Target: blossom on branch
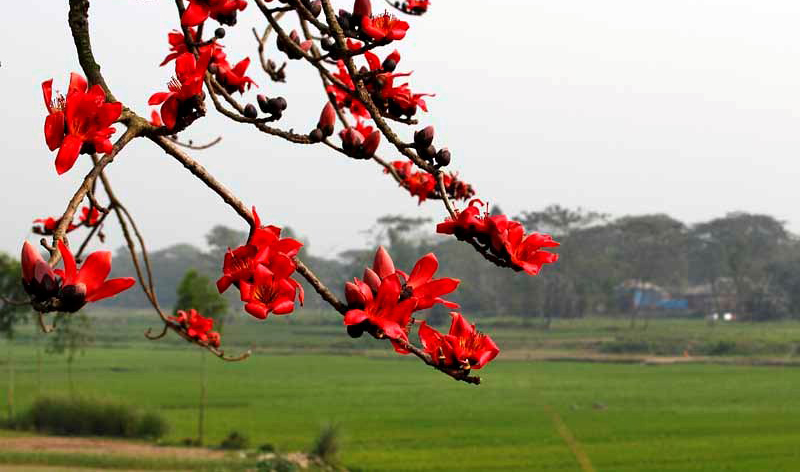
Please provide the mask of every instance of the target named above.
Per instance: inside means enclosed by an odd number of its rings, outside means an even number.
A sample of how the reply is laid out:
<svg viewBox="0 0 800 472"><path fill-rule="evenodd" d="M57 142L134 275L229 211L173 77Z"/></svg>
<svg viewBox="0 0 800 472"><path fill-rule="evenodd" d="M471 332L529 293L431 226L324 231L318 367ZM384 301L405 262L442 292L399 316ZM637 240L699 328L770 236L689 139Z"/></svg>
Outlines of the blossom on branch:
<svg viewBox="0 0 800 472"><path fill-rule="evenodd" d="M497 258L516 270L524 271L530 275L537 275L544 264L555 263L558 259L558 254L542 250L542 248L556 247L561 244L553 240L551 236L536 232L526 235L522 223L509 219L504 215L497 215L491 216L487 213L482 214L478 206L483 204L479 199L470 200L468 207L457 213L456 218L448 218L437 226L437 233L454 235L460 240L475 238L484 248Z"/></svg>
<svg viewBox="0 0 800 472"><path fill-rule="evenodd" d="M71 169L80 154L107 153L112 150L111 135L116 131L111 125L118 120L122 112L122 104L118 102L107 103L105 93L98 84L89 88L86 79L79 74L72 72L66 97L58 95L53 100L52 79L43 82L42 87L44 99L48 112L44 128L46 143L51 151L59 149L56 159L56 169L59 175Z"/></svg>
<svg viewBox="0 0 800 472"><path fill-rule="evenodd" d="M401 180L401 185L408 190L411 195L418 197L420 204L429 198L441 198L436 179L432 174L424 171L413 171L413 163L409 160L403 161L395 161L390 164L395 172ZM458 179L457 174L453 173L444 173L443 178L448 197L457 200L465 200L474 196L475 192L471 185ZM383 171L389 173L388 168Z"/></svg>
<svg viewBox="0 0 800 472"><path fill-rule="evenodd" d="M361 30L366 36L376 41L387 41L400 40L404 38L409 27L408 23L400 20L388 13L376 16L363 16L360 23Z"/></svg>
<svg viewBox="0 0 800 472"><path fill-rule="evenodd" d="M429 326L424 320L421 324L418 333L424 349L431 357L434 363L444 368L467 370L474 369L480 369L497 356L500 350L490 337L476 330L474 324L470 325L461 313L451 312L452 321L449 333L444 335Z"/></svg>
<svg viewBox="0 0 800 472"><path fill-rule="evenodd" d="M411 315L417 304L417 298L401 298L402 286L398 274L392 274L383 280L377 292L374 296L364 282L355 281L359 286L359 291L363 297L363 307L348 310L344 319L344 324L349 327L348 332L352 333L351 327L356 327L362 331L369 331L376 339L389 338L397 350L403 353L407 352L399 341L408 343L407 327L411 319Z"/></svg>
<svg viewBox="0 0 800 472"><path fill-rule="evenodd" d="M36 234L43 235L53 235L60 222L60 218L58 219L51 217L41 218L33 220L33 223L38 223L42 226L34 226L31 231ZM66 228L66 233L72 232L80 226L73 224L71 221Z"/></svg>
<svg viewBox="0 0 800 472"><path fill-rule="evenodd" d="M82 266L78 269L73 255L63 241L58 240L58 248L64 262L64 270L57 270L53 271L61 277L62 284L59 296L61 300L60 311L73 312L78 310L88 302L93 302L111 297L129 288L135 284L135 279L128 277L106 280L111 270L111 253L107 251L97 251L88 256Z"/></svg>
<svg viewBox="0 0 800 472"><path fill-rule="evenodd" d="M237 20L237 11L243 11L247 6L246 0L189 0L189 4L181 18L181 24L184 26L197 26L204 22L210 17L222 24L232 26L236 24Z"/></svg>
<svg viewBox="0 0 800 472"><path fill-rule="evenodd" d="M161 105L161 118L168 129L174 129L179 120L192 119L199 101L202 101L203 87L203 79L211 58L212 48L203 50L198 60L192 53L184 53L178 56L176 60L175 70L176 76L168 84L169 92L159 92L152 95L148 101L148 105Z"/></svg>
<svg viewBox="0 0 800 472"><path fill-rule="evenodd" d="M223 263L223 275L217 282L218 291L223 294L232 284L239 288L247 312L256 318L263 319L271 312L277 314L287 314L293 312L295 297L302 305L304 301L304 293L301 285L291 277L296 268L293 258L297 255L303 243L291 238L280 238L281 229L275 226L262 226L255 208L253 208L254 223L253 228L246 244L226 253Z"/></svg>
<svg viewBox="0 0 800 472"><path fill-rule="evenodd" d="M219 333L211 330L213 326L213 319L204 317L198 313L195 309L189 309L188 311L178 310L177 315L168 317L169 320L176 324L192 339L211 346L218 349L220 345L220 337Z"/></svg>

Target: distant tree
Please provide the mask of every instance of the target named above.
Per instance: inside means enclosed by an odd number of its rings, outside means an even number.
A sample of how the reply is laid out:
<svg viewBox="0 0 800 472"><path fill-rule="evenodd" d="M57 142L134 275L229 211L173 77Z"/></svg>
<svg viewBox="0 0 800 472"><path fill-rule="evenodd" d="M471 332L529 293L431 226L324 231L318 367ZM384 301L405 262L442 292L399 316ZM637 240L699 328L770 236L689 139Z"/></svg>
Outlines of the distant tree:
<svg viewBox="0 0 800 472"><path fill-rule="evenodd" d="M224 319L227 312L228 304L227 299L222 296L208 277L200 274L192 268L184 276L177 290L178 299L173 311L195 309L203 316L214 319L215 330L222 334L224 325ZM205 411L207 407L207 388L208 380L206 351L201 349L201 385L200 400L198 410L198 443L202 445L204 441L205 421Z"/></svg>
<svg viewBox="0 0 800 472"><path fill-rule="evenodd" d="M208 254L209 258L217 263L222 260L228 248L235 248L245 243L248 235L247 232L234 229L221 225L215 225L206 235L206 241L210 249Z"/></svg>
<svg viewBox="0 0 800 472"><path fill-rule="evenodd" d="M7 400L9 418L14 417L14 403L15 379L13 351L11 343L16 325L26 321L30 312L29 305L24 302L27 298L20 282L21 265L18 261L5 254L0 253L0 335L7 337L8 347L7 363L8 377Z"/></svg>
<svg viewBox="0 0 800 472"><path fill-rule="evenodd" d="M73 377L73 364L78 354L84 354L87 347L91 346L94 341L94 336L93 329L90 318L82 312L58 315L57 319L57 328L50 336L50 342L46 350L48 353L61 354L66 354L68 380L70 393L73 396L75 392Z"/></svg>
<svg viewBox="0 0 800 472"><path fill-rule="evenodd" d="M567 236L577 230L584 229L588 227L607 223L609 218L608 214L586 210L582 208L570 209L557 204L546 206L542 211L532 211L524 212L515 218L522 223L528 231L536 231L551 234L557 239Z"/></svg>

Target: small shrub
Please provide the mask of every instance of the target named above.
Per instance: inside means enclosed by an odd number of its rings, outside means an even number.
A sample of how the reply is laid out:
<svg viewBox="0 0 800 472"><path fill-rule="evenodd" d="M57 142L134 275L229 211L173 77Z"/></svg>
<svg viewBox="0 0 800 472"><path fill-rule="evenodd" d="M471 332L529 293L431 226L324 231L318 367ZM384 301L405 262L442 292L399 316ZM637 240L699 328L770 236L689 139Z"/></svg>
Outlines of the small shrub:
<svg viewBox="0 0 800 472"><path fill-rule="evenodd" d="M294 472L298 470L298 466L284 457L278 456L276 457L258 462L257 467L257 472Z"/></svg>
<svg viewBox="0 0 800 472"><path fill-rule="evenodd" d="M249 443L249 439L244 435L234 430L220 443L220 448L228 450L239 450L247 448Z"/></svg>
<svg viewBox="0 0 800 472"><path fill-rule="evenodd" d="M166 421L159 415L152 412L143 412L129 405L82 397L76 398L44 397L36 400L30 409L15 418L10 426L15 429L22 429L60 435L74 435L156 439L164 435L168 429Z"/></svg>
<svg viewBox="0 0 800 472"><path fill-rule="evenodd" d="M324 462L330 464L334 464L340 448L340 431L338 425L330 424L323 427L314 442L310 454L316 456Z"/></svg>
<svg viewBox="0 0 800 472"><path fill-rule="evenodd" d="M276 451L276 449L274 445L269 443L265 443L258 447L258 451L262 453L271 453Z"/></svg>

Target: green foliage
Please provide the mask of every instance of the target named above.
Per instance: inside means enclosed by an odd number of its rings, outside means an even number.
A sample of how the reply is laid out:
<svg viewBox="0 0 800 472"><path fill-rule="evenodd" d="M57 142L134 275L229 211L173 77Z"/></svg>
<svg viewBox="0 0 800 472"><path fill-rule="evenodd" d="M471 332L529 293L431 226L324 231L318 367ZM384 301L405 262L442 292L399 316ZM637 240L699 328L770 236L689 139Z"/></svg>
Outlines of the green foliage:
<svg viewBox="0 0 800 472"><path fill-rule="evenodd" d="M196 270L192 269L187 271L180 283L177 290L178 297L174 311L181 310L196 309L201 315L219 320L223 318L226 312L228 305L227 300L219 294L216 288L209 278L199 273Z"/></svg>
<svg viewBox="0 0 800 472"><path fill-rule="evenodd" d="M129 405L84 397L73 398L53 397L37 398L29 409L16 418L11 426L16 429L29 430L51 434L75 436L99 436L154 439L162 437L169 430L166 421L159 415L153 412L143 412Z"/></svg>

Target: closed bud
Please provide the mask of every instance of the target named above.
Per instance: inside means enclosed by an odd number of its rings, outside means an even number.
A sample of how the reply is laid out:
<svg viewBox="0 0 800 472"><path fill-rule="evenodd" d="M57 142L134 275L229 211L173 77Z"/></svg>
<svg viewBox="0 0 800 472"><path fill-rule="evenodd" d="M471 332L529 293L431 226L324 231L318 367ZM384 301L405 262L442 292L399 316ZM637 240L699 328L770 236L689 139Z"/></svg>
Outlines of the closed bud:
<svg viewBox="0 0 800 472"><path fill-rule="evenodd" d="M382 69L387 72L392 72L396 69L397 65L397 62L388 58L382 62Z"/></svg>
<svg viewBox="0 0 800 472"><path fill-rule="evenodd" d="M214 31L214 35L217 39L221 39L225 37L226 32L224 28L220 27Z"/></svg>
<svg viewBox="0 0 800 472"><path fill-rule="evenodd" d="M313 17L318 17L320 14L322 9L322 5L320 0L316 0L318 1L311 2L308 8L309 12L311 13Z"/></svg>
<svg viewBox="0 0 800 472"><path fill-rule="evenodd" d="M268 99L265 95L261 94L257 95L257 102L259 107L262 112L267 113L268 113Z"/></svg>
<svg viewBox="0 0 800 472"><path fill-rule="evenodd" d="M371 133L364 141L362 152L362 158L368 159L373 157L380 143L381 137L380 131L376 130Z"/></svg>
<svg viewBox="0 0 800 472"><path fill-rule="evenodd" d="M438 165L443 167L448 165L451 161L451 154L448 148L442 148L436 153L435 160Z"/></svg>
<svg viewBox="0 0 800 472"><path fill-rule="evenodd" d="M358 17L372 17L371 4L370 0L355 0L353 11L353 16Z"/></svg>
<svg viewBox="0 0 800 472"><path fill-rule="evenodd" d="M351 156L355 156L357 151L359 150L364 142L364 138L362 134L354 128L347 128L340 133L342 141L342 146L346 153Z"/></svg>
<svg viewBox="0 0 800 472"><path fill-rule="evenodd" d="M330 51L335 45L335 40L332 38L328 36L324 37L323 38L320 42L322 49L326 51Z"/></svg>
<svg viewBox="0 0 800 472"><path fill-rule="evenodd" d="M322 132L325 137L333 135L336 116L335 110L333 105L329 100L324 107L321 114L317 127Z"/></svg>
<svg viewBox="0 0 800 472"><path fill-rule="evenodd" d="M421 130L416 131L414 134L414 143L416 148L421 149L426 148L432 144L434 136L434 126L429 126Z"/></svg>
<svg viewBox="0 0 800 472"><path fill-rule="evenodd" d="M421 158L426 159L424 160L430 161L434 159L436 154L436 150L434 146L430 144L430 146L424 148L418 149Z"/></svg>
<svg viewBox="0 0 800 472"><path fill-rule="evenodd" d="M247 104L244 109L244 116L251 119L255 119L258 115L258 112L256 108L253 104Z"/></svg>
<svg viewBox="0 0 800 472"><path fill-rule="evenodd" d="M208 71L212 74L217 74L217 73L219 70L217 64L210 64L208 67Z"/></svg>
<svg viewBox="0 0 800 472"><path fill-rule="evenodd" d="M351 325L346 327L348 335L353 338L358 338L362 336L364 332L364 327L361 325Z"/></svg>
<svg viewBox="0 0 800 472"><path fill-rule="evenodd" d="M279 114L287 108L287 104L286 100L282 97L275 97L277 98L272 98L267 101L267 105L268 113L273 114Z"/></svg>
<svg viewBox="0 0 800 472"><path fill-rule="evenodd" d="M313 129L310 134L309 132L309 138L314 144L323 140L325 136L323 132L318 128Z"/></svg>

